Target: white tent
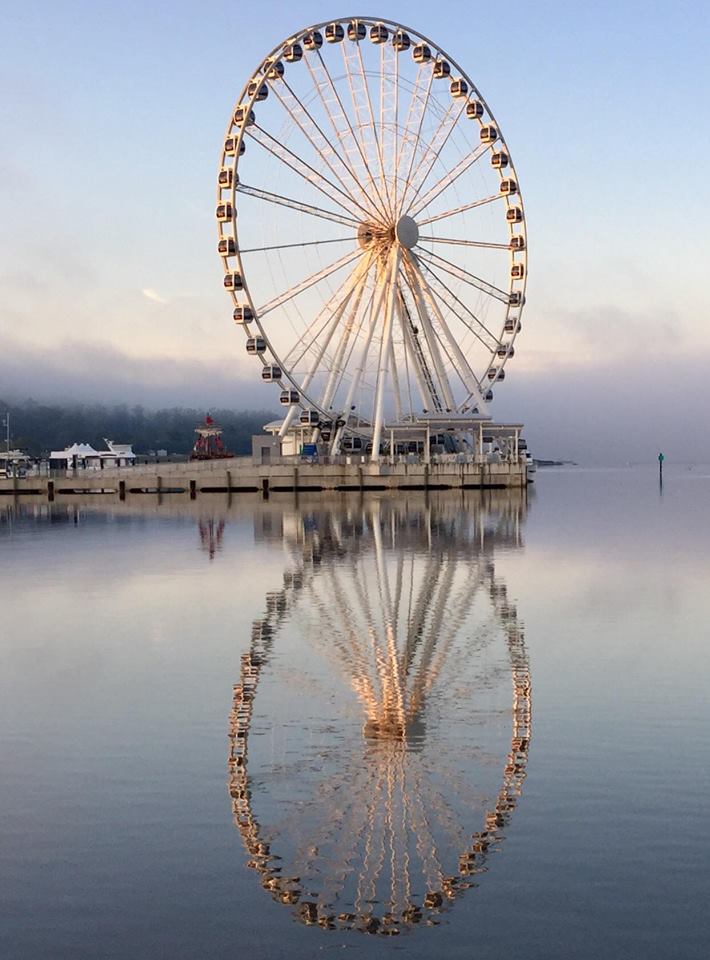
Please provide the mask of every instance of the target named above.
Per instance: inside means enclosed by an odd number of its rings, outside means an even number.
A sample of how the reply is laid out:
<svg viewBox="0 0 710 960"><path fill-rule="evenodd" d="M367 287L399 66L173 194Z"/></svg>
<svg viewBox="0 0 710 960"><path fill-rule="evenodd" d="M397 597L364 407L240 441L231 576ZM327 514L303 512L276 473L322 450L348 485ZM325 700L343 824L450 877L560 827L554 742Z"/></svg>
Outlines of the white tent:
<svg viewBox="0 0 710 960"><path fill-rule="evenodd" d="M101 454L89 444L85 443L75 443L61 451L52 451L50 454L50 460L64 460L68 462L72 462L76 456L78 462L79 460L100 459Z"/></svg>

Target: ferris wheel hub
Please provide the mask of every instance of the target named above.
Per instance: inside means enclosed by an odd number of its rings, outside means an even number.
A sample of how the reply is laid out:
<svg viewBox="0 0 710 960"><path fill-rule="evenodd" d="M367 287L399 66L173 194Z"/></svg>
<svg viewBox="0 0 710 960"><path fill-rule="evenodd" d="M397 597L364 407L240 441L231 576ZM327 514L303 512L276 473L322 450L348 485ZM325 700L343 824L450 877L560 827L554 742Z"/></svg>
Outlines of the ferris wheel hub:
<svg viewBox="0 0 710 960"><path fill-rule="evenodd" d="M419 237L419 229L414 219L404 214L398 221L396 225L396 237L400 244L407 249L411 249L418 243Z"/></svg>

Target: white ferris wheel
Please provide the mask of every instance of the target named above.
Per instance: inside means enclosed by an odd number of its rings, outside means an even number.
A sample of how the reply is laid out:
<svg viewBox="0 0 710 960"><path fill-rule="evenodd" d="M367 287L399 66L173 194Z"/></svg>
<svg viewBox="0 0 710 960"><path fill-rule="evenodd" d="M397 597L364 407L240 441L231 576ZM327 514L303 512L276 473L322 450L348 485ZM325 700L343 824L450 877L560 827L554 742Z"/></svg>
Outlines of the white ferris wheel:
<svg viewBox="0 0 710 960"><path fill-rule="evenodd" d="M302 29L273 49L244 85L230 119L222 150L217 192L218 252L224 265L224 286L233 299L233 320L245 330L247 352L261 362L261 380L279 385L284 412L281 435L304 426L334 454L352 448L353 437L371 445L374 458L394 431L433 418L455 424L487 413L494 386L504 378L520 325L527 275L525 218L517 175L499 125L476 86L460 66L434 42L392 21L364 17L342 19Z"/></svg>

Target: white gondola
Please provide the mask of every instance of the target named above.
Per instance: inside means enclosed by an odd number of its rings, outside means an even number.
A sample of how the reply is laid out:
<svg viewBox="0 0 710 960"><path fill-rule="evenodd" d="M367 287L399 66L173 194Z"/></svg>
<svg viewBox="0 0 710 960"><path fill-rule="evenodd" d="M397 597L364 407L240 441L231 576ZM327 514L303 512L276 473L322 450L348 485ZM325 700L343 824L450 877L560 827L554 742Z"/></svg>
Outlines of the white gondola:
<svg viewBox="0 0 710 960"><path fill-rule="evenodd" d="M399 29L394 32L392 41L394 49L400 52L406 51L409 48L411 43L409 35L403 30Z"/></svg>
<svg viewBox="0 0 710 960"><path fill-rule="evenodd" d="M264 65L264 73L269 80L277 80L283 78L285 70L282 60L267 60Z"/></svg>
<svg viewBox="0 0 710 960"><path fill-rule="evenodd" d="M522 280L525 275L525 267L523 263L514 263L511 268L511 279L516 280Z"/></svg>
<svg viewBox="0 0 710 960"><path fill-rule="evenodd" d="M483 104L477 100L470 100L466 106L466 117L469 119L480 119L483 115L484 111Z"/></svg>
<svg viewBox="0 0 710 960"><path fill-rule="evenodd" d="M439 58L435 61L433 69L433 75L435 79L443 79L448 77L451 71L450 64L444 59Z"/></svg>
<svg viewBox="0 0 710 960"><path fill-rule="evenodd" d="M283 405L294 405L298 404L300 399L298 391L294 390L285 390L281 392L280 399L280 403Z"/></svg>
<svg viewBox="0 0 710 960"><path fill-rule="evenodd" d="M283 54L284 60L289 63L299 62L302 58L303 54L303 48L299 43L295 42L287 45L284 49Z"/></svg>
<svg viewBox="0 0 710 960"><path fill-rule="evenodd" d="M243 283L241 273L232 271L225 274L223 281L224 288L231 291L239 290L243 290Z"/></svg>
<svg viewBox="0 0 710 960"><path fill-rule="evenodd" d="M362 439L359 437L345 437L342 442L342 449L348 453L358 452L362 450Z"/></svg>
<svg viewBox="0 0 710 960"><path fill-rule="evenodd" d="M233 319L236 324L247 324L253 321L254 317L250 306L246 305L237 305L233 312Z"/></svg>
<svg viewBox="0 0 710 960"><path fill-rule="evenodd" d="M517 182L511 178L501 179L500 186L500 192L505 195L512 195L517 194L518 190Z"/></svg>
<svg viewBox="0 0 710 960"><path fill-rule="evenodd" d="M517 234L511 237L509 245L511 250L520 251L525 250L526 247L525 238L522 234Z"/></svg>
<svg viewBox="0 0 710 960"><path fill-rule="evenodd" d="M234 210L232 203L228 201L223 201L218 204L216 210L216 217L219 222L227 222L232 221Z"/></svg>
<svg viewBox="0 0 710 960"><path fill-rule="evenodd" d="M235 110L233 117L234 124L238 126L244 125L249 126L255 124L255 112L245 105L240 105Z"/></svg>
<svg viewBox="0 0 710 960"><path fill-rule="evenodd" d="M512 206L507 209L506 214L506 219L508 223L519 223L523 221L523 212L521 208L516 206Z"/></svg>
<svg viewBox="0 0 710 960"><path fill-rule="evenodd" d="M227 257L236 255L236 242L233 236L223 236L219 238L218 245L218 252L220 256Z"/></svg>
<svg viewBox="0 0 710 960"><path fill-rule="evenodd" d="M504 330L505 334L510 334L519 333L522 328L521 322L513 318L510 318L505 321Z"/></svg>
<svg viewBox="0 0 710 960"><path fill-rule="evenodd" d="M413 58L416 63L424 63L429 62L432 58L432 52L430 47L427 44L422 43L414 45L413 49Z"/></svg>
<svg viewBox="0 0 710 960"><path fill-rule="evenodd" d="M303 410L300 415L300 423L303 425L314 426L318 426L320 419L319 413L314 410Z"/></svg>
<svg viewBox="0 0 710 960"><path fill-rule="evenodd" d="M327 25L325 29L325 38L327 43L337 43L342 41L345 36L345 32L341 24L336 22L334 22Z"/></svg>
<svg viewBox="0 0 710 960"><path fill-rule="evenodd" d="M450 84L450 92L452 97L457 98L466 97L468 94L468 83L462 78L454 78Z"/></svg>
<svg viewBox="0 0 710 960"><path fill-rule="evenodd" d="M497 367L490 367L487 372L487 376L490 381L495 381L498 373Z"/></svg>
<svg viewBox="0 0 710 960"><path fill-rule="evenodd" d="M514 347L512 346L501 345L497 351L497 356L499 359L512 358L514 355Z"/></svg>
<svg viewBox="0 0 710 960"><path fill-rule="evenodd" d="M510 161L509 155L504 151L499 151L491 154L491 165L496 169L502 169L508 166Z"/></svg>
<svg viewBox="0 0 710 960"><path fill-rule="evenodd" d="M282 377L282 371L280 367L276 365L267 365L262 368L261 378L265 382L270 382L279 381Z"/></svg>
<svg viewBox="0 0 710 960"><path fill-rule="evenodd" d="M523 296L520 291L514 291L510 293L508 302L510 306L519 307L523 305L525 301Z"/></svg>
<svg viewBox="0 0 710 960"><path fill-rule="evenodd" d="M260 102L266 100L268 96L268 87L266 83L262 83L257 80L252 80L247 87L247 96L251 99L253 96L257 102Z"/></svg>
<svg viewBox="0 0 710 960"><path fill-rule="evenodd" d="M373 43L380 44L387 41L389 34L387 27L383 23L379 23L372 26L370 30L370 39Z"/></svg>
<svg viewBox="0 0 710 960"><path fill-rule="evenodd" d="M493 143L497 140L499 135L496 126L491 124L481 126L480 135L481 143Z"/></svg>
<svg viewBox="0 0 710 960"><path fill-rule="evenodd" d="M319 30L314 30L303 36L303 46L305 50L310 52L315 51L321 48L323 43L323 37Z"/></svg>
<svg viewBox="0 0 710 960"><path fill-rule="evenodd" d="M249 355L262 354L266 352L266 342L262 336L248 338L246 342L246 350Z"/></svg>
<svg viewBox="0 0 710 960"><path fill-rule="evenodd" d="M518 447L519 451L523 451L527 450L528 445L526 440L522 438L519 438L518 443Z"/></svg>
<svg viewBox="0 0 710 960"><path fill-rule="evenodd" d="M220 188L225 189L231 189L233 182L233 170L229 167L222 167L218 176L218 183Z"/></svg>
<svg viewBox="0 0 710 960"><path fill-rule="evenodd" d="M359 41L365 39L367 35L367 29L365 24L359 21L353 20L348 25L347 31L348 39L351 41Z"/></svg>
<svg viewBox="0 0 710 960"><path fill-rule="evenodd" d="M489 389L485 394L484 398L487 403L491 403L493 400L493 391Z"/></svg>
<svg viewBox="0 0 710 960"><path fill-rule="evenodd" d="M231 135L225 139L225 154L229 156L234 156L238 151L240 158L245 152L246 148L246 144L244 140L239 143L237 135Z"/></svg>
<svg viewBox="0 0 710 960"><path fill-rule="evenodd" d="M331 438L331 430L321 430L320 437L323 442L329 442Z"/></svg>

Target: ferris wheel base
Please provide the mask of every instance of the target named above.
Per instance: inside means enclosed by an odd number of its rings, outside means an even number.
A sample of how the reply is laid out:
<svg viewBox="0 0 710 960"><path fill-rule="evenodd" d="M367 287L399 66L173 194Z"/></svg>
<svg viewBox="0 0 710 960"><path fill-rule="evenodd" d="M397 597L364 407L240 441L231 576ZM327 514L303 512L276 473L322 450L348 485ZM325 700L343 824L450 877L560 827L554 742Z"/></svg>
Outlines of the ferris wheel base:
<svg viewBox="0 0 710 960"><path fill-rule="evenodd" d="M534 468L522 435L523 425L494 423L490 417L475 415L428 414L418 418L387 423L382 432L379 451L373 451L372 428L364 424L340 425L295 423L281 436L281 420L265 424L265 434L252 437L252 462L260 467L305 466L310 474L316 466L337 468L352 474L357 481L351 488L359 488L364 467L371 476L394 476L402 467L412 482L408 486L517 486L526 484ZM448 475L452 470L462 472L462 482L452 483L448 477L435 485L433 473L438 473L441 466ZM332 437L339 425L341 433L335 450Z"/></svg>

